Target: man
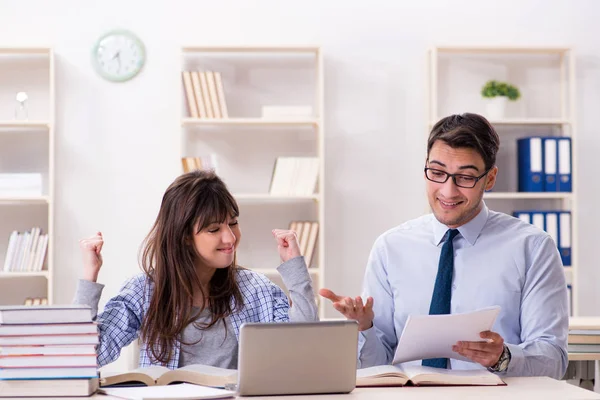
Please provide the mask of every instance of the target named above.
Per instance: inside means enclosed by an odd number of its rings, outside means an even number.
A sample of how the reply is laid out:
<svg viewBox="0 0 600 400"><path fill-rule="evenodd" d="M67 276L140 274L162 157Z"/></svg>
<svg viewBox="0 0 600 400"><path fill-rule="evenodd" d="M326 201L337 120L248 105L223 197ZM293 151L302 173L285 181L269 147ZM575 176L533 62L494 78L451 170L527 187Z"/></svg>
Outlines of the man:
<svg viewBox="0 0 600 400"><path fill-rule="evenodd" d="M495 161L499 145L498 135L486 119L479 115L466 114L445 117L434 126L428 140L425 173L428 200L433 213L405 223L386 232L377 239L372 249L365 274L364 293L368 300L339 296L327 289L321 289L320 294L332 301L335 309L359 323L359 367L390 364L401 333L409 315L461 313L496 305L502 307L493 330L480 333L482 341L456 343L452 350L473 361L434 359L412 362L434 367L460 369L487 368L504 376L548 376L560 379L566 371L568 322L567 291L563 268L556 245L548 234L511 216L489 210L482 199L485 191L493 188L498 171Z"/></svg>

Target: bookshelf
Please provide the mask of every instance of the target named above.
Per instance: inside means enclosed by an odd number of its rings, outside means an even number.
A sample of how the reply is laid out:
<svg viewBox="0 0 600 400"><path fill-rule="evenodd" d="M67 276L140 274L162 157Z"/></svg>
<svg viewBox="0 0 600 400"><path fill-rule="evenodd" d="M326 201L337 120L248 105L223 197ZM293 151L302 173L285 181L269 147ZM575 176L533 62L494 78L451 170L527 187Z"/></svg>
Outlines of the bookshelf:
<svg viewBox="0 0 600 400"><path fill-rule="evenodd" d="M322 51L317 46L235 46L207 47L182 47L181 110L180 158L191 157L215 156L217 173L225 182L240 205L242 237L237 254L238 265L264 274L285 290L276 268L280 263L275 241L270 232L275 228L288 229L293 221L318 221L319 228L315 246L316 250L309 269L316 290L324 286L325 257L324 186L323 77ZM312 157L318 161L317 186L312 194L296 195L272 192L271 183L277 157ZM205 81L210 89L210 75L214 75L217 97L226 104L209 102L214 96L202 86ZM268 114L265 110L269 107L292 109L290 113ZM324 314L324 303L316 296L321 316ZM196 112L189 102L190 98L196 100ZM213 117L208 116L208 107L212 107ZM190 74L186 85L186 71ZM222 82L220 93L218 79ZM219 107L221 116L216 116Z"/></svg>
<svg viewBox="0 0 600 400"><path fill-rule="evenodd" d="M571 236L572 264L564 268L566 279L571 291L572 315L578 315L579 310L578 277L580 263L578 245L577 212L577 157L575 99L575 64L573 50L566 47L513 47L507 46L491 47L437 46L428 51L428 96L427 135L438 120L447 115L466 112L474 112L486 116L485 102L480 93L484 84L491 79L507 82L517 86L521 92L521 98L514 102L508 102L504 118L490 118L500 137L501 144L497 159L499 170L497 182L493 191L484 194L484 200L491 209L511 214L517 210L563 210L571 212ZM571 141L571 168L573 190L569 192L518 192L517 139L531 136L554 137L569 137Z"/></svg>
<svg viewBox="0 0 600 400"><path fill-rule="evenodd" d="M41 191L38 185L33 193L20 189L16 192L0 187L0 277L0 305L24 304L27 298L46 298L51 305L53 301L53 268L54 192L54 157L55 135L54 127L55 85L54 55L51 48L0 48L0 174L35 174L41 177ZM42 234L48 234L48 240L44 258L39 263L41 270L35 270L33 256L28 264L19 269L5 270L5 266L11 232L16 231L23 233L35 227L39 227ZM19 106L16 94L23 91L28 95L23 107ZM29 250L33 254L35 245L33 240Z"/></svg>

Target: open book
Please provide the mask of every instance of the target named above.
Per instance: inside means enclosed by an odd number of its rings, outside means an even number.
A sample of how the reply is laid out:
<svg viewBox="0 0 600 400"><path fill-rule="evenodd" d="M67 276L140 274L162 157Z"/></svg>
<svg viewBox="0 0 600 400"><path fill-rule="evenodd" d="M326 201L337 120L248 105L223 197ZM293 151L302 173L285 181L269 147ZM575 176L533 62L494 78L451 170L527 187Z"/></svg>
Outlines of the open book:
<svg viewBox="0 0 600 400"><path fill-rule="evenodd" d="M357 387L372 386L402 386L407 385L424 386L428 385L433 386L469 385L476 386L482 386L505 385L504 381L494 374L484 369L470 370L451 370L428 367L417 365L406 365L402 366L388 365L381 365L357 370Z"/></svg>
<svg viewBox="0 0 600 400"><path fill-rule="evenodd" d="M175 370L171 370L165 367L159 366L154 366L136 369L125 373L111 373L101 374L100 385L102 387L114 385L131 386L144 386L167 385L176 382L182 382L205 386L220 387L225 387L225 385L237 383L237 371L235 370L221 368L204 365L196 364L186 366Z"/></svg>

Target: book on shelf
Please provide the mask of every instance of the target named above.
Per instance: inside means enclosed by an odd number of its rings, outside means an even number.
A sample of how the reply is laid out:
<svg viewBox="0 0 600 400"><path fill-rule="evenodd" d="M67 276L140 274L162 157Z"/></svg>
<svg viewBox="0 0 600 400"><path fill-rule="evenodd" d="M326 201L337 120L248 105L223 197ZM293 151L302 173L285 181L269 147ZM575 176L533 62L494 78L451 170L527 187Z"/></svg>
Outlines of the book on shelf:
<svg viewBox="0 0 600 400"><path fill-rule="evenodd" d="M47 253L48 242L49 238L47 233L43 233L39 227L34 227L29 231L21 233L17 231L13 231L9 237L6 255L5 256L3 272L37 272L42 271Z"/></svg>
<svg viewBox="0 0 600 400"><path fill-rule="evenodd" d="M0 197L33 197L42 196L43 179L41 173L0 173Z"/></svg>
<svg viewBox="0 0 600 400"><path fill-rule="evenodd" d="M571 233L572 229L571 222L571 212L564 210L514 210L513 216L525 222L533 225L540 229L545 231L551 236L558 248L561 258L563 266L571 266L572 258Z"/></svg>
<svg viewBox="0 0 600 400"><path fill-rule="evenodd" d="M190 71L183 71L182 73L184 88L185 91L189 115L193 118L199 118L198 110L193 88L191 75Z"/></svg>
<svg viewBox="0 0 600 400"><path fill-rule="evenodd" d="M319 172L319 159L316 157L278 157L274 165L270 187L269 191L271 195L293 196L306 196L313 195L318 180Z"/></svg>
<svg viewBox="0 0 600 400"><path fill-rule="evenodd" d="M204 119L221 119L229 117L221 73L216 71L183 71L182 73L185 96L187 107L190 117Z"/></svg>
<svg viewBox="0 0 600 400"><path fill-rule="evenodd" d="M199 118L208 118L205 101L202 94L202 90L198 71L191 71L191 81L197 109Z"/></svg>
<svg viewBox="0 0 600 400"><path fill-rule="evenodd" d="M46 379L34 380L36 379L14 380L0 380L0 398L9 397L62 397L89 396L96 392L99 386L99 382L97 378L89 379L62 379L58 380Z"/></svg>
<svg viewBox="0 0 600 400"><path fill-rule="evenodd" d="M404 386L408 385L419 386L492 386L505 385L505 382L498 376L484 369L464 370L453 370L436 368L417 365L381 365L357 370L357 387L383 386Z"/></svg>
<svg viewBox="0 0 600 400"><path fill-rule="evenodd" d="M183 157L181 160L184 173L186 173L195 170L212 170L216 173L218 173L217 162L217 158L216 154L207 155L196 157Z"/></svg>
<svg viewBox="0 0 600 400"><path fill-rule="evenodd" d="M541 136L539 137L525 137L517 140L517 146L518 188L519 192L572 192L572 153L571 138L563 136Z"/></svg>
<svg viewBox="0 0 600 400"><path fill-rule="evenodd" d="M315 251L318 236L319 224L317 221L292 221L290 224L289 229L295 231L297 236L301 254L304 256L307 267L311 267L313 258Z"/></svg>
<svg viewBox="0 0 600 400"><path fill-rule="evenodd" d="M224 387L228 385L237 383L237 371L233 370L198 364L194 364L172 370L162 366L153 366L140 368L124 373L101 373L100 382L100 386L104 387L118 385L132 385L134 384L150 386L155 386L168 385L174 382L182 382L199 385L215 387Z"/></svg>
<svg viewBox="0 0 600 400"><path fill-rule="evenodd" d="M48 300L46 297L40 298L31 298L29 297L25 299L24 305L29 306L48 305Z"/></svg>

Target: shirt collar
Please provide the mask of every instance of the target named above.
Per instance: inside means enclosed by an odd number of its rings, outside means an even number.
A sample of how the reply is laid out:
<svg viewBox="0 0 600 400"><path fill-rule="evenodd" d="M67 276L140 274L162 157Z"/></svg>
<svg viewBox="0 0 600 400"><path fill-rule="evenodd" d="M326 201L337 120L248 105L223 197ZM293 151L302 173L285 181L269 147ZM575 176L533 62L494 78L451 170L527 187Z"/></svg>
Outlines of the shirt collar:
<svg viewBox="0 0 600 400"><path fill-rule="evenodd" d="M477 239L488 219L489 210L482 200L482 209L471 221L457 228L462 237L464 237L470 245L474 245ZM434 243L438 246L449 228L445 225L441 223L434 217L433 220Z"/></svg>

